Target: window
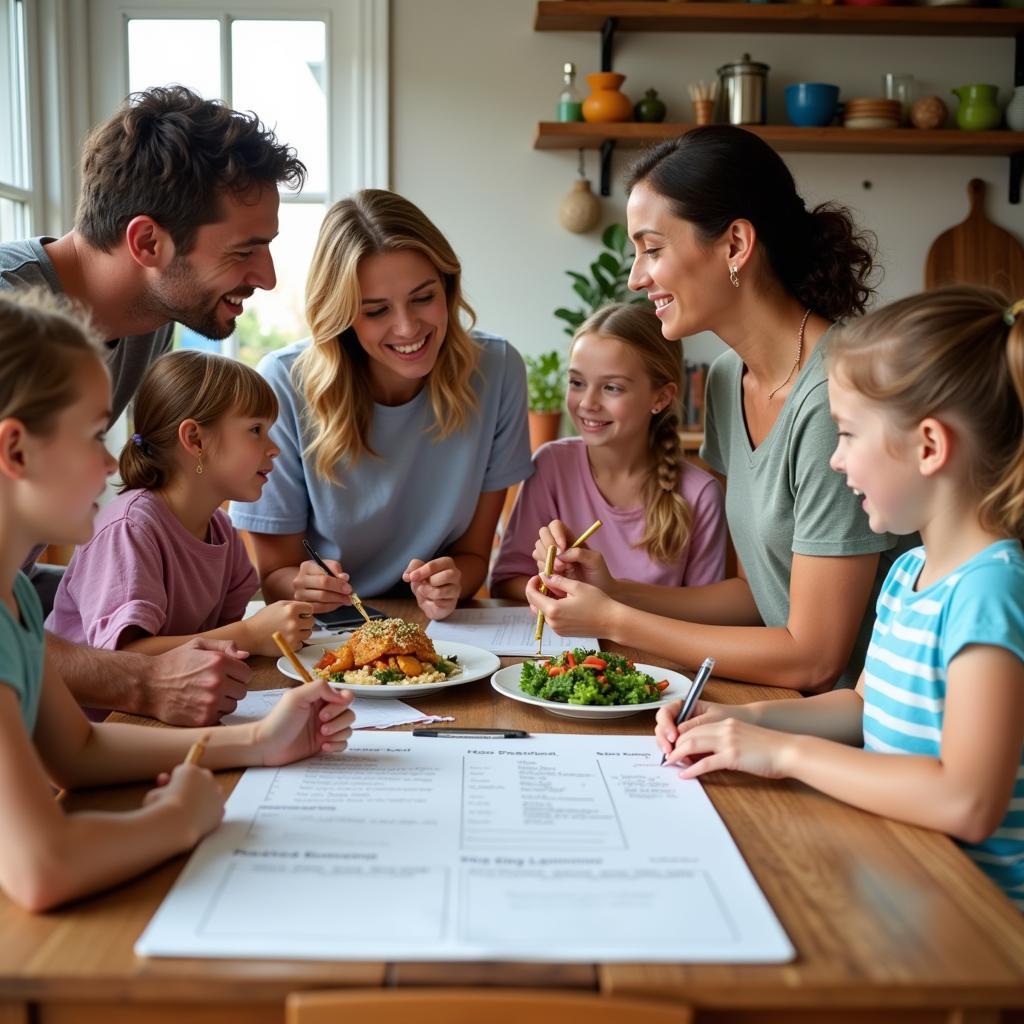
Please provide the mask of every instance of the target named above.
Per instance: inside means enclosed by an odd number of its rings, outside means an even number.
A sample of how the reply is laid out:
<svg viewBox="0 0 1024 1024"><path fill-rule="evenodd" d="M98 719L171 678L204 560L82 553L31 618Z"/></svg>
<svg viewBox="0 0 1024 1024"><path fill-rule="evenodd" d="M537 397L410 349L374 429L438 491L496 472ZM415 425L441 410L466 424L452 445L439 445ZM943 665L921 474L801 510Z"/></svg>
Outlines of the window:
<svg viewBox="0 0 1024 1024"><path fill-rule="evenodd" d="M173 5L146 0L96 0L92 14L93 66L105 69L97 86L103 108L94 110L94 121L107 117L127 93L157 85L183 83L206 97L220 97L237 110L254 110L282 141L294 147L309 171L301 194L282 189L278 239L272 245L278 282L273 292L259 291L248 301L233 336L221 343L210 342L179 326L177 344L221 350L253 365L266 352L306 335L304 309L305 280L319 227L329 203L359 187L387 184L387 97L386 38L387 0L326 0L319 9L255 0L234 5L230 14L205 0L179 0Z"/></svg>
<svg viewBox="0 0 1024 1024"><path fill-rule="evenodd" d="M28 237L34 229L31 148L28 106L27 38L25 10L22 0L0 0L0 117L0 242Z"/></svg>

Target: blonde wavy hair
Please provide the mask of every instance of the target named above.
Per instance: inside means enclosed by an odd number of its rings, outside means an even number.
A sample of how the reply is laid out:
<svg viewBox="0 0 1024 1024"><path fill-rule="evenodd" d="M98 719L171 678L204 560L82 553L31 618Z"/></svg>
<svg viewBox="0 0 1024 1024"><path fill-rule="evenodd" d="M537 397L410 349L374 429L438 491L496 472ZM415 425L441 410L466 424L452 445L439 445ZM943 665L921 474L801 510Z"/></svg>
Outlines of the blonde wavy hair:
<svg viewBox="0 0 1024 1024"><path fill-rule="evenodd" d="M970 485L979 499L979 522L986 528L1011 538L1024 539L1024 301L1012 307L1006 296L992 288L962 285L917 294L888 305L840 329L829 345L829 371L873 403L878 403L900 428L909 429L928 416L949 418L963 434L970 451Z"/></svg>
<svg viewBox="0 0 1024 1024"><path fill-rule="evenodd" d="M660 321L649 306L618 303L603 307L583 322L574 334L573 344L585 334L594 334L620 341L639 355L653 387L659 389L673 382L677 389L675 398L651 419L648 431L649 469L643 486L642 499L646 511L644 535L636 546L644 549L652 560L667 564L679 558L690 537L693 510L679 492L679 482L682 471L683 451L680 436L682 421L682 395L685 375L681 342L666 341L662 334Z"/></svg>
<svg viewBox="0 0 1024 1024"><path fill-rule="evenodd" d="M421 253L434 265L442 280L448 307L448 330L426 384L434 419L432 435L438 441L464 429L478 404L470 382L479 360L480 348L469 333L476 318L461 292L461 266L447 239L419 208L401 196L385 190L366 189L334 204L328 211L319 233L306 288L306 313L313 341L295 362L292 379L306 402L305 424L312 436L303 454L312 460L316 475L334 484L340 483L336 467L344 459L350 466L365 455L376 456L369 443L373 409L369 375L369 360L352 329L362 303L357 274L361 260L370 255L408 250Z"/></svg>

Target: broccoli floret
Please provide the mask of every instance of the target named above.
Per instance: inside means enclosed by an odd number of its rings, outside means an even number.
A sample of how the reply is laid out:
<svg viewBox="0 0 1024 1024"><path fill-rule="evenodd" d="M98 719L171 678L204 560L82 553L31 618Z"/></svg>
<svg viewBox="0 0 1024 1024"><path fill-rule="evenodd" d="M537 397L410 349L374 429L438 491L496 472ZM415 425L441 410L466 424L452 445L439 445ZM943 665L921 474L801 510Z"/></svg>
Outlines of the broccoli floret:
<svg viewBox="0 0 1024 1024"><path fill-rule="evenodd" d="M392 669L382 669L372 673L374 677L380 682L385 684L389 683L402 681L405 677L402 672Z"/></svg>

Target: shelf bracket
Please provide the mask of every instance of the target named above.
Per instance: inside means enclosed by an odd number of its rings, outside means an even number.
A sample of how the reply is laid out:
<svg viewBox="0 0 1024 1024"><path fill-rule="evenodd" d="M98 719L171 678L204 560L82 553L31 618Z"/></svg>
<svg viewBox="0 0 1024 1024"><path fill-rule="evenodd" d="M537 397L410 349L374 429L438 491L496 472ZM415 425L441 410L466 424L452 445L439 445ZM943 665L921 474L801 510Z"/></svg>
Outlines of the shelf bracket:
<svg viewBox="0 0 1024 1024"><path fill-rule="evenodd" d="M1015 37L1014 81L1015 87L1024 86L1024 33L1017 33Z"/></svg>
<svg viewBox="0 0 1024 1024"><path fill-rule="evenodd" d="M601 30L601 70L609 73L612 69L612 59L614 39L617 23L617 18L608 16L603 23ZM1018 37L1018 48L1020 45L1020 37Z"/></svg>
<svg viewBox="0 0 1024 1024"><path fill-rule="evenodd" d="M1024 149L1011 154L1009 158L1010 162L1009 195L1009 203L1015 205L1020 203L1021 199L1021 181L1024 174Z"/></svg>
<svg viewBox="0 0 1024 1024"><path fill-rule="evenodd" d="M606 197L610 195L611 160L615 147L615 140L611 139L607 139L601 142L600 155L600 195Z"/></svg>

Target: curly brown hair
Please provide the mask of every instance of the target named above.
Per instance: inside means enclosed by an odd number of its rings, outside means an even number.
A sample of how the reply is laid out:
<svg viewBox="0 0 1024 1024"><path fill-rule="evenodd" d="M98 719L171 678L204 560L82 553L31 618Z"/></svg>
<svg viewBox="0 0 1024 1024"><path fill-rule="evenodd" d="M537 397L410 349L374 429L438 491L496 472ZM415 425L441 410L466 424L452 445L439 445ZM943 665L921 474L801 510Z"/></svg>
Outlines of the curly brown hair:
<svg viewBox="0 0 1024 1024"><path fill-rule="evenodd" d="M222 194L242 195L254 187L277 187L281 182L296 190L305 182L306 169L294 149L278 142L273 132L266 128L254 113L240 113L215 100L206 100L184 86L155 87L129 96L113 117L91 130L84 147L82 161L82 187L75 227L89 244L108 253L118 244L130 220L138 215L147 214L169 232L179 255L190 252L198 227L219 220Z"/></svg>

